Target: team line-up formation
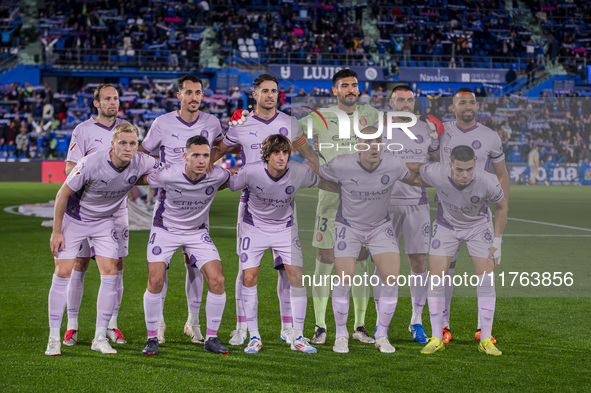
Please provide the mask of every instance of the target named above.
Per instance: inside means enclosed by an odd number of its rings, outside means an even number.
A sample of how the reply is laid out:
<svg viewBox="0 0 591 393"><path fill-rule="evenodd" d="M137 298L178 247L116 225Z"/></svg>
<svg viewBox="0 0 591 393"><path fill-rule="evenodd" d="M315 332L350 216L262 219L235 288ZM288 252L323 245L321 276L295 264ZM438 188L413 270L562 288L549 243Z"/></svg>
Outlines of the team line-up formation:
<svg viewBox="0 0 591 393"><path fill-rule="evenodd" d="M453 276L461 246L466 242L477 279L478 314L476 334L479 351L489 355L502 355L491 335L495 305L494 268L500 263L502 237L507 221L509 182L501 141L496 132L476 122L478 103L472 90L463 87L453 94L454 121L443 123L433 116L404 116L414 113L415 93L403 84L392 89L389 103L394 113L385 114L370 106L358 104L360 94L356 72L345 68L334 75L332 91L338 103L323 114L327 122L309 122L306 116L299 120L277 110L278 80L271 74L262 74L253 81L254 111L236 111L225 134L217 117L199 110L203 94L203 82L191 74L177 80L180 109L157 117L140 145L136 127L118 117L119 97L116 87L105 83L96 87L93 104L98 113L75 128L66 162L67 179L57 193L50 245L56 264L48 299L50 332L46 355L61 355L61 346L78 344L78 316L86 271L92 256L96 261L101 279L97 301L96 332L90 349L107 354L117 353L111 345L127 343L116 322L123 293L124 257L129 253L127 194L136 185L147 185L158 191L147 248L148 283L143 299L147 338L142 354L155 356L165 341L164 301L167 293L167 268L176 249L182 248L186 271L187 321L184 328L193 343L203 344L206 351L225 355L230 351L217 335L226 303L225 279L219 254L209 234L209 210L217 191L226 188L242 192L238 208L236 253L239 270L235 283L236 325L228 341L231 346L244 346L245 353L258 353L263 345L258 326L258 273L263 252L271 248L277 280L281 325L280 337L292 350L313 354L327 340L326 309L331 297L336 329L333 352L349 353L348 312L352 295L355 317L352 339L374 345L382 353L396 352L387 335L398 301L400 265L399 242L402 236L411 271L408 281L413 304L409 331L415 341L426 345L419 352L428 355L443 350L451 338L449 314L453 286L447 276ZM311 286L316 329L309 340L303 333L310 280L304 275L294 198L299 189L319 187L313 245L317 250L313 281L333 275L343 280ZM372 286L377 316L373 336L364 327L371 287L352 285L355 277L365 274L373 262L377 281ZM243 167L227 169L212 164L229 153L241 153ZM438 206L437 219L431 224L426 187L434 187ZM205 302L205 336L198 321L205 279L209 288ZM423 326L422 313L427 300L433 334L429 339ZM380 124L412 122L411 126L380 133ZM343 146L363 144L362 150L317 149L329 143ZM348 115L350 131L348 138L339 127L339 116ZM289 160L294 149L311 164L307 165ZM315 143L311 144L302 130L312 123ZM68 322L64 337L59 331L66 308ZM383 150L384 144L402 144L405 149ZM495 206L494 220L488 202ZM393 120L380 118L395 113ZM495 173L487 172L491 162Z"/></svg>

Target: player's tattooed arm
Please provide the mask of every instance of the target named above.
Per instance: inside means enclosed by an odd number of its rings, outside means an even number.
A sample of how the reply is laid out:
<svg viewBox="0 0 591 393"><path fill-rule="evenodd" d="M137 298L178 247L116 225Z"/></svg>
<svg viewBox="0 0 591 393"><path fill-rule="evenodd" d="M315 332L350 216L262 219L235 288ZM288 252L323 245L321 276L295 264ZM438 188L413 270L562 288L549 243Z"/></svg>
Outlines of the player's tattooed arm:
<svg viewBox="0 0 591 393"><path fill-rule="evenodd" d="M60 249L66 250L62 229L63 218L66 210L68 198L75 193L65 182L57 193L54 208L53 230L50 239L50 248L54 257L57 257Z"/></svg>

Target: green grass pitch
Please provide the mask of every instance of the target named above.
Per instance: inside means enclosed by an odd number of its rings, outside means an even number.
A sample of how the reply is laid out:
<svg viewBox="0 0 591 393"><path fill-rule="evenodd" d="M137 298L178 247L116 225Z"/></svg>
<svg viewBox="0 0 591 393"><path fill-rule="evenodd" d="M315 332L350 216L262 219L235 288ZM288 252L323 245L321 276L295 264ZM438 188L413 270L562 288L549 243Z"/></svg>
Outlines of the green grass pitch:
<svg viewBox="0 0 591 393"><path fill-rule="evenodd" d="M169 286L165 309L167 342L161 346L159 356L145 357L140 353L146 338L142 298L146 285L145 251L148 233L144 231L130 233L130 254L126 260L124 279L125 291L118 323L129 344L115 346L119 353L111 356L91 352L89 344L93 338L99 275L95 264L87 274L80 316L79 346L62 348L62 357L48 357L44 355L48 335L47 296L54 267L49 248L50 228L40 227L42 219L5 213L3 209L17 204L46 202L54 197L59 186L54 184L0 183L0 284L0 391L160 392L256 390L307 391L585 391L591 386L590 363L591 341L588 329L591 320L590 259L591 229L591 187L512 187L509 217L521 220L510 220L504 238L502 263L498 272L572 272L574 282L572 287L512 286L499 287L493 334L504 355L498 358L488 357L478 352L474 334L476 319L475 289L458 289L452 304L451 326L454 339L443 352L430 356L418 354L422 345L413 342L407 330L411 309L407 288L401 288L397 310L390 329L390 339L397 350L393 355L381 354L372 346L350 341L350 354L333 354L334 321L330 304L327 313L329 340L312 355L293 352L279 340L280 328L275 274L268 253L264 258L259 280L259 323L264 349L257 355L247 355L238 347L230 347L230 355L223 356L206 353L200 345L192 344L183 331L187 310L184 290L185 272L179 252L174 256L169 273ZM211 213L211 236L219 250L223 261L228 299L219 335L226 342L235 323L234 281L237 273L234 227L238 195L225 190L217 195ZM307 273L313 271L314 253L310 245L316 201L313 190L298 195L298 212ZM314 327L313 302L309 297L305 334L311 337ZM465 250L458 261L457 273L473 271ZM375 310L371 299L366 318L368 330L373 331ZM427 306L422 316L426 329L431 333ZM402 273L408 273L408 265L403 256ZM200 320L206 325L203 302ZM348 326L352 329L352 306Z"/></svg>

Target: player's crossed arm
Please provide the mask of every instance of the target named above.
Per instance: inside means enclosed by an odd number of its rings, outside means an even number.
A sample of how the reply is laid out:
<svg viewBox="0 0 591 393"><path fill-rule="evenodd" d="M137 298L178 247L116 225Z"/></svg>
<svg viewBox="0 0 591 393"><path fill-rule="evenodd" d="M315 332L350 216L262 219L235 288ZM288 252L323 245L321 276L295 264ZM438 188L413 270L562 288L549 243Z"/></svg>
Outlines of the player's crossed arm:
<svg viewBox="0 0 591 393"><path fill-rule="evenodd" d="M421 187L431 187L431 185L425 182L422 178L420 174L420 167L426 164L423 163L406 163L407 168L410 172L410 174L407 178L400 180L404 183L412 186Z"/></svg>

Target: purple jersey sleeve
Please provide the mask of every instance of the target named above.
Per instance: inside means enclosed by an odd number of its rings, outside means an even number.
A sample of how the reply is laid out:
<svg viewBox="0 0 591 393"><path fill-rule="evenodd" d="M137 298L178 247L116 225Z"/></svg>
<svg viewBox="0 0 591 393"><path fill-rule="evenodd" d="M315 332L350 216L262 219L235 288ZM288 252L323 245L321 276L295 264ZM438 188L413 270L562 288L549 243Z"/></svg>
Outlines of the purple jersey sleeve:
<svg viewBox="0 0 591 393"><path fill-rule="evenodd" d="M227 132L223 138L223 143L227 145L228 146L235 146L240 144L238 135L239 129L236 127L229 127L228 131Z"/></svg>
<svg viewBox="0 0 591 393"><path fill-rule="evenodd" d="M228 186L231 191L236 191L242 189L247 186L248 174L248 168L246 165L228 179Z"/></svg>
<svg viewBox="0 0 591 393"><path fill-rule="evenodd" d="M495 176L489 179L489 186L488 199L493 203L499 203L504 197L504 193L500 184L497 177Z"/></svg>

